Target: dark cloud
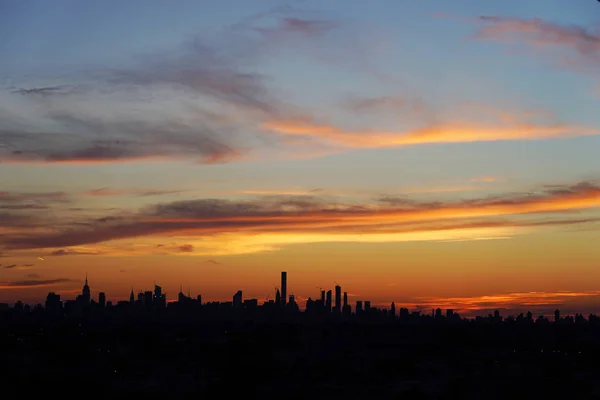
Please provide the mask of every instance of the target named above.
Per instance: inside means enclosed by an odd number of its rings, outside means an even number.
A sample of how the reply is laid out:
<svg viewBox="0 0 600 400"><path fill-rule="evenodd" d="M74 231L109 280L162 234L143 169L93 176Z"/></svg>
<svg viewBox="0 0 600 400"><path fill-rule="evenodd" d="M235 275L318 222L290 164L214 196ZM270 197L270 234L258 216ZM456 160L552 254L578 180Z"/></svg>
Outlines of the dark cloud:
<svg viewBox="0 0 600 400"><path fill-rule="evenodd" d="M5 269L26 269L34 266L34 264L11 264L3 267Z"/></svg>
<svg viewBox="0 0 600 400"><path fill-rule="evenodd" d="M61 278L56 279L42 280L32 280L8 281L0 281L0 288L26 288L44 286L49 286L61 283L71 282L71 279Z"/></svg>
<svg viewBox="0 0 600 400"><path fill-rule="evenodd" d="M43 201L57 201L64 202L68 197L67 193L63 192L39 192L25 193L9 192L3 191L5 192L0 192L0 202L8 202L13 203L20 202Z"/></svg>
<svg viewBox="0 0 600 400"><path fill-rule="evenodd" d="M68 88L64 86L51 86L47 87L36 87L27 89L25 88L20 88L14 90L11 92L26 95L50 95L50 94L54 95L64 93Z"/></svg>
<svg viewBox="0 0 600 400"><path fill-rule="evenodd" d="M205 263L208 263L216 265L221 265L221 263L217 261L210 259L208 260L206 260Z"/></svg>
<svg viewBox="0 0 600 400"><path fill-rule="evenodd" d="M20 211L31 210L43 210L48 209L53 205L60 203L68 203L70 200L67 194L63 192L20 193L16 192L5 192L0 192L0 210ZM29 217L22 215L13 215L12 217L0 214L0 223L5 219L16 219L16 224L20 218L20 221Z"/></svg>
<svg viewBox="0 0 600 400"><path fill-rule="evenodd" d="M114 189L107 188L105 187L86 191L80 194L81 196L101 197L124 196L134 196L145 197L165 195L172 194L177 194L187 192L186 190L136 190Z"/></svg>
<svg viewBox="0 0 600 400"><path fill-rule="evenodd" d="M180 252L193 252L194 250L194 246L190 244L185 244L178 247L178 248Z"/></svg>
<svg viewBox="0 0 600 400"><path fill-rule="evenodd" d="M425 202L398 196L382 196L377 199L378 202L386 204L391 206L398 207L402 207L422 209L429 209L441 207L444 205L442 202Z"/></svg>
<svg viewBox="0 0 600 400"><path fill-rule="evenodd" d="M0 204L0 209L11 210L25 210L44 209L48 209L49 207L45 205L33 204L10 204L8 205L4 204Z"/></svg>
<svg viewBox="0 0 600 400"><path fill-rule="evenodd" d="M141 196L145 196L143 197L150 196L156 196L172 194L177 194L187 192L187 190L152 190L150 191L142 192L137 195Z"/></svg>
<svg viewBox="0 0 600 400"><path fill-rule="evenodd" d="M14 213L0 212L0 227L29 227L40 223L39 220L30 215L25 215L21 213Z"/></svg>
<svg viewBox="0 0 600 400"><path fill-rule="evenodd" d="M100 253L95 252L81 251L77 250L59 249L50 253L51 256L57 256L78 255L96 255Z"/></svg>

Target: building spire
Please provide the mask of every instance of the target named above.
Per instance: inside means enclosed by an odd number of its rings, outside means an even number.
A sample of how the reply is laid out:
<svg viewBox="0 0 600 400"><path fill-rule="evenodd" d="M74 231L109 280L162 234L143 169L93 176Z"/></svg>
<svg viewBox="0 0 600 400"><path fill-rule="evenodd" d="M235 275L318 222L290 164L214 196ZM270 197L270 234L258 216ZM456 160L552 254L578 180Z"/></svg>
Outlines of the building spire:
<svg viewBox="0 0 600 400"><path fill-rule="evenodd" d="M88 275L86 271L85 281L85 285L88 285Z"/></svg>

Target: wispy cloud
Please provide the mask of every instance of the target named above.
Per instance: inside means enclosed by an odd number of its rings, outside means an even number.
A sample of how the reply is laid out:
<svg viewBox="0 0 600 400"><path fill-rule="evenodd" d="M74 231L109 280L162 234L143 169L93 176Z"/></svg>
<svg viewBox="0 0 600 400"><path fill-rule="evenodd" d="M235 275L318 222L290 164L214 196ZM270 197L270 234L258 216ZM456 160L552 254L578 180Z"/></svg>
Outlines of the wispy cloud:
<svg viewBox="0 0 600 400"><path fill-rule="evenodd" d="M485 176L480 176L471 178L469 182L480 183L489 183L502 182L505 180L501 177L488 175L483 175Z"/></svg>
<svg viewBox="0 0 600 400"><path fill-rule="evenodd" d="M71 282L71 279L61 278L56 279L42 280L31 280L9 281L0 281L0 289L22 289L38 287L47 286L52 286L60 283L64 283Z"/></svg>
<svg viewBox="0 0 600 400"><path fill-rule="evenodd" d="M477 20L486 26L478 32L476 37L483 39L506 40L524 40L529 44L541 46L565 46L576 50L583 55L598 56L600 52L600 31L595 32L582 27L573 25L567 26L538 18L530 19L515 18L496 16L481 16Z"/></svg>
<svg viewBox="0 0 600 400"><path fill-rule="evenodd" d="M96 69L93 74L83 74L83 80L60 86L51 85L23 88L0 93L0 108L4 110L0 129L0 163L62 163L95 164L140 161L147 162L177 159L190 159L202 163L220 163L246 156L257 134L246 129L267 117L288 115L288 107L271 86L269 77L257 72L266 55L276 49L299 45L293 40L314 41L321 39L337 24L325 20L309 19L293 16L294 10L275 9L226 28L216 35L203 32L170 51L143 56L133 61L128 68Z"/></svg>
<svg viewBox="0 0 600 400"><path fill-rule="evenodd" d="M72 249L60 249L53 251L48 255L53 256L58 256L77 255L97 255L101 253L97 252L89 251L84 250Z"/></svg>
<svg viewBox="0 0 600 400"><path fill-rule="evenodd" d="M131 196L140 196L144 197L166 195L183 193L188 191L182 190L156 190L144 189L131 190L121 189L101 188L90 190L80 193L81 196L96 197L108 197Z"/></svg>
<svg viewBox="0 0 600 400"><path fill-rule="evenodd" d="M497 124L470 122L451 122L428 126L419 129L390 131L372 130L349 130L326 124L304 119L297 120L273 120L262 124L261 128L269 132L285 135L316 138L330 143L348 148L374 148L397 147L442 143L456 143L551 139L596 135L600 135L600 130L592 127L570 125L559 123L538 123L526 121L501 121Z"/></svg>
<svg viewBox="0 0 600 400"><path fill-rule="evenodd" d="M3 266L2 268L6 269L10 269L21 270L28 269L34 266L33 264L11 264L9 265Z"/></svg>
<svg viewBox="0 0 600 400"><path fill-rule="evenodd" d="M565 25L538 18L529 19L495 16L481 16L473 21L484 26L472 37L477 40L491 40L517 44L521 46L525 45L536 50L561 50L570 51L572 54L560 53L557 59L564 66L575 68L579 71L597 72L597 64L600 60L600 29L592 30L585 27L573 25Z"/></svg>

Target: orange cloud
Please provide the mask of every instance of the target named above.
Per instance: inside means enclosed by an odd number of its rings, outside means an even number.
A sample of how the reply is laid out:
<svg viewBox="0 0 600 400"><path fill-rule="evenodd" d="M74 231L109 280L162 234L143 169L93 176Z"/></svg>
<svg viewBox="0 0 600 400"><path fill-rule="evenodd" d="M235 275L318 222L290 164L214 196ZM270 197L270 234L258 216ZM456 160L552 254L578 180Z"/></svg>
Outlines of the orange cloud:
<svg viewBox="0 0 600 400"><path fill-rule="evenodd" d="M436 308L447 309L452 309L456 311L468 313L475 311L487 309L508 309L547 306L551 306L555 307L576 298L581 298L592 297L600 295L600 291L585 291L581 292L569 291L559 291L557 292L522 292L502 294L468 297L418 297L413 299L414 303L413 307L422 307L428 309Z"/></svg>
<svg viewBox="0 0 600 400"><path fill-rule="evenodd" d="M436 202L421 202L414 200L385 198L385 202L358 205L354 204L329 203L312 196L279 197L266 202L263 198L238 202L212 199L192 200L158 204L134 214L123 214L86 221L78 221L77 225L60 231L39 231L25 230L6 235L2 244L6 250L52 248L65 249L83 245L146 237L172 237L181 244L192 244L195 255L242 253L273 250L290 244L322 242L376 242L474 240L507 238L547 227L597 223L599 219L588 216L566 219L548 218L545 214L600 207L600 187L586 181L572 186L553 186L540 192L458 201ZM149 243L144 250L137 246L136 251L148 251ZM531 215L537 216L538 220L532 220Z"/></svg>
<svg viewBox="0 0 600 400"><path fill-rule="evenodd" d="M482 183L487 183L502 182L503 180L502 178L493 176L482 176L478 177L475 177L470 180L471 182Z"/></svg>
<svg viewBox="0 0 600 400"><path fill-rule="evenodd" d="M523 122L506 122L497 126L475 123L444 123L410 131L346 130L326 124L321 124L306 120L271 120L262 124L261 128L267 131L283 135L293 135L313 137L319 138L341 146L352 148L375 148L396 147L425 144L442 143L461 143L491 141L522 140L532 140L558 138L567 138L600 134L600 130L593 128L569 125L556 123L543 125Z"/></svg>

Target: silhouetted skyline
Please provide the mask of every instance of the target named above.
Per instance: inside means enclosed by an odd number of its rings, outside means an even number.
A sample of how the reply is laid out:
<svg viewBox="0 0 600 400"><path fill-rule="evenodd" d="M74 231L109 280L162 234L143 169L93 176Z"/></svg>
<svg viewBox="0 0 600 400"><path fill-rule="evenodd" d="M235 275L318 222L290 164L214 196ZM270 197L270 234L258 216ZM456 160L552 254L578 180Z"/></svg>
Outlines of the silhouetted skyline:
<svg viewBox="0 0 600 400"><path fill-rule="evenodd" d="M392 302L386 306L372 305L370 300L356 300L354 305L349 303L347 291L342 292L342 287L336 283L334 300L332 290L325 291L321 287L314 298L309 296L302 305L291 292L286 300L282 294L287 292L288 278L287 271L281 271L281 292L279 287L274 288L274 297L268 296L263 302L256 298L245 298L242 289L237 290L230 301L217 301L204 298L199 294L194 298L188 288L187 295L183 293L183 285L180 285L180 291L173 299L169 299L161 286L155 283L153 290L139 290L136 297L133 287L127 300L108 300L105 292L99 291L97 299L92 298L87 274L80 294L74 299L61 299L61 295L50 291L46 297L44 308L47 314L57 316L74 316L103 311L128 312L152 309L156 311L172 309L189 312L189 318L195 318L193 314L199 310L209 310L212 317L227 318L244 315L253 319L256 315L289 316L304 314L304 318L341 320L381 320L411 322L415 323L433 321L459 322L472 321L499 323L533 323L544 324L549 322L550 315L555 323L569 324L580 323L595 323L600 321L593 312L585 316L583 312L561 314L559 309L536 314L530 311L514 314L502 315L500 309L486 315L470 316L463 317L457 310L452 309L432 308L430 312L422 308L410 309L401 305L396 310L396 303ZM31 305L18 301L11 308L17 311L26 312L41 308L41 304ZM10 305L0 303L0 310L10 310Z"/></svg>

